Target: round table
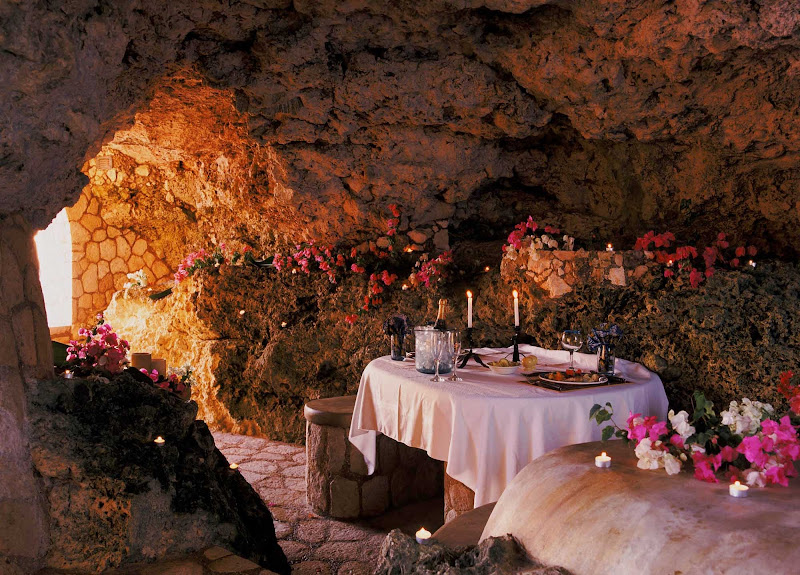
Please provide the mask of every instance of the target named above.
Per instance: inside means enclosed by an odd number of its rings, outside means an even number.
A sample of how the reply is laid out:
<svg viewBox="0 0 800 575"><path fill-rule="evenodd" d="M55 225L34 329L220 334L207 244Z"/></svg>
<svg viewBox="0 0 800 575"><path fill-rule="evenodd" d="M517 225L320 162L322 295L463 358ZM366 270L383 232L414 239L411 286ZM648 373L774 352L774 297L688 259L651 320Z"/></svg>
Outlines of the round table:
<svg viewBox="0 0 800 575"><path fill-rule="evenodd" d="M630 411L664 418L669 407L661 380L641 365L617 359L617 373L634 383L583 389L561 393L531 385L520 375L502 376L475 364L459 371L462 382L431 382L431 376L416 371L413 361L395 362L387 356L372 361L363 372L354 410L349 439L363 454L370 472L374 470L376 438L379 432L412 447L424 449L432 458L447 462L446 473L475 491L475 507L497 500L516 474L533 460L558 447L600 439L600 429L588 416L590 408L597 403L611 402L622 425ZM520 345L521 353L537 355L539 361L563 370L569 357L567 352ZM595 366L595 355L575 353L576 365L587 371ZM475 350L486 360L503 357L510 349L487 349Z"/></svg>

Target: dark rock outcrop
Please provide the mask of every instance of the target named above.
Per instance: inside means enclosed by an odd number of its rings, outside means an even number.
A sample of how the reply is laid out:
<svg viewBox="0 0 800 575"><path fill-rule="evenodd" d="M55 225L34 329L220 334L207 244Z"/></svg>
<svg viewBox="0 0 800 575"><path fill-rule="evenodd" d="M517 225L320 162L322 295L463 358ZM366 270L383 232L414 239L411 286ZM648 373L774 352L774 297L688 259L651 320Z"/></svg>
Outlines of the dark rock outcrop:
<svg viewBox="0 0 800 575"><path fill-rule="evenodd" d="M531 560L527 557L524 550L511 535L486 539L476 546L457 549L450 549L434 541L427 545L420 545L412 538L404 534L399 530L394 530L387 535L381 549L381 556L373 575L508 575L517 574L538 575L569 575L568 571L559 567L546 566Z"/></svg>
<svg viewBox="0 0 800 575"><path fill-rule="evenodd" d="M189 552L215 544L225 546L273 571L286 574L291 570L277 542L270 511L240 473L230 469L226 460L217 449L205 423L195 420L197 406L123 373L110 381L100 378L45 381L34 384L29 399L32 459L46 497L50 518L50 547L46 563L50 567L83 571L97 571L172 554ZM158 434L167 440L161 448L152 442Z"/></svg>

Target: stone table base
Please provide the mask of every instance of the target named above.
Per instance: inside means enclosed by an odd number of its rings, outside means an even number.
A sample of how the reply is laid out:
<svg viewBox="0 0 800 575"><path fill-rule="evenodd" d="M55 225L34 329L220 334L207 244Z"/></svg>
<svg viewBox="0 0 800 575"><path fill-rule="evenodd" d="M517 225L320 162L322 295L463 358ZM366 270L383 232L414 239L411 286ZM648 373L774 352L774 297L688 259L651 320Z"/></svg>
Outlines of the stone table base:
<svg viewBox="0 0 800 575"><path fill-rule="evenodd" d="M444 484L444 520L446 524L459 516L473 510L475 494L474 491L462 483L445 473Z"/></svg>

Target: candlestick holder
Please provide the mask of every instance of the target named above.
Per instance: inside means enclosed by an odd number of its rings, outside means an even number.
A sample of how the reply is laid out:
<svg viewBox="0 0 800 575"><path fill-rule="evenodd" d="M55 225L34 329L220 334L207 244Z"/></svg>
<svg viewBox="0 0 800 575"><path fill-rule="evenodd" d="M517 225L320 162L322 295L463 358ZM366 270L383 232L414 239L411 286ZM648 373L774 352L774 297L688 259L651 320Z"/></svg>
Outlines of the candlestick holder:
<svg viewBox="0 0 800 575"><path fill-rule="evenodd" d="M475 362L484 367L488 367L477 354L475 354L473 350L472 327L467 327L467 342L469 350L458 365L459 369L464 368L465 366L471 358L475 360Z"/></svg>
<svg viewBox="0 0 800 575"><path fill-rule="evenodd" d="M513 350L512 361L515 362L520 362L520 357L518 344L518 340L520 333L520 326L516 325L514 329L514 334L512 337Z"/></svg>

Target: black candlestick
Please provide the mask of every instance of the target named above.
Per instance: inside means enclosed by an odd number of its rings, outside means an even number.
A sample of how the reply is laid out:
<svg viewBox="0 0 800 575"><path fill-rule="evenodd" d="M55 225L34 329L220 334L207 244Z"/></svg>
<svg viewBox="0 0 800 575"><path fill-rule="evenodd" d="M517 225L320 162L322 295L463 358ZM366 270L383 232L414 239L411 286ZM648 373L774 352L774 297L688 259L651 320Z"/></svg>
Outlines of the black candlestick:
<svg viewBox="0 0 800 575"><path fill-rule="evenodd" d="M479 356L473 352L472 327L467 327L467 340L469 351L464 357L461 361L459 365L459 369L464 368L471 357L480 365L487 367Z"/></svg>
<svg viewBox="0 0 800 575"><path fill-rule="evenodd" d="M512 337L513 349L512 362L520 362L520 357L518 344L518 340L520 333L520 326L516 325L514 329L514 334Z"/></svg>

